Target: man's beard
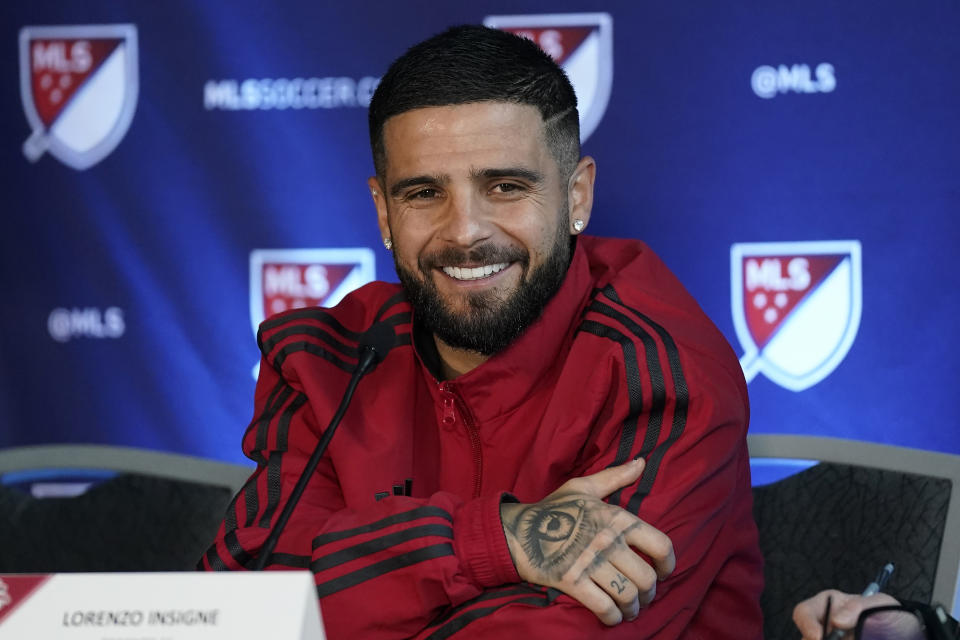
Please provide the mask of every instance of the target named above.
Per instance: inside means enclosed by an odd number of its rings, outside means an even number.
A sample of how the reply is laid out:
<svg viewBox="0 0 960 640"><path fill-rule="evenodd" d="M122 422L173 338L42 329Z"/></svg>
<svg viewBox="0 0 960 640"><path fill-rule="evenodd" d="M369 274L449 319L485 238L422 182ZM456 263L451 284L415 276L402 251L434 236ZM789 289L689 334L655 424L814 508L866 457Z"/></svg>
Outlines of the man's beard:
<svg viewBox="0 0 960 640"><path fill-rule="evenodd" d="M414 309L418 321L449 346L490 356L503 350L538 319L546 305L559 289L565 277L571 257L572 241L563 225L558 225L559 229L550 253L542 264L528 273L530 257L528 252L519 248L502 248L484 244L471 250L447 249L418 259L419 276L399 263L397 258L398 250L393 253L398 276ZM451 310L443 300L433 279L433 269L448 266L507 263L518 262L522 268L521 279L516 289L506 297L494 290L488 291L464 292L467 310L459 312Z"/></svg>

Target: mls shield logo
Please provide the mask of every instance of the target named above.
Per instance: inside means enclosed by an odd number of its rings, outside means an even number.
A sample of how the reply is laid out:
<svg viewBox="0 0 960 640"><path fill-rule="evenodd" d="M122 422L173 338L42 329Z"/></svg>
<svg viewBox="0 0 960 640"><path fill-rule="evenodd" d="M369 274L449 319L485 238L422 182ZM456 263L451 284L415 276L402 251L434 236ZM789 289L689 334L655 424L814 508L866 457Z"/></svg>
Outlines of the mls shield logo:
<svg viewBox="0 0 960 640"><path fill-rule="evenodd" d="M574 87L578 103L581 142L585 141L597 128L605 112L611 91L613 71L612 36L612 17L606 13L573 13L533 15L489 16L483 20L485 26L501 29L533 40L562 66Z"/></svg>
<svg viewBox="0 0 960 640"><path fill-rule="evenodd" d="M740 243L731 246L732 311L736 333L745 351L740 361L746 380L750 381L760 372L781 386L794 391L801 391L821 381L837 367L849 351L858 331L862 306L861 245L857 240L841 241L766 243Z"/></svg>
<svg viewBox="0 0 960 640"><path fill-rule="evenodd" d="M251 251L250 260L250 307L253 326L255 334L261 322L270 316L290 309L315 306L333 307L351 291L375 279L374 252L368 248L350 248L346 249L263 249Z"/></svg>
<svg viewBox="0 0 960 640"><path fill-rule="evenodd" d="M132 120L138 97L137 29L133 24L25 27L19 32L21 97L27 120L34 130L23 146L24 155L33 163L47 152L77 170L87 169L111 153L125 135Z"/></svg>
<svg viewBox="0 0 960 640"><path fill-rule="evenodd" d="M250 312L254 335L265 318L290 309L315 306L332 307L353 290L375 279L375 260L373 251L366 247L338 249L261 249L252 251L250 257ZM259 364L252 369L254 377L258 376Z"/></svg>

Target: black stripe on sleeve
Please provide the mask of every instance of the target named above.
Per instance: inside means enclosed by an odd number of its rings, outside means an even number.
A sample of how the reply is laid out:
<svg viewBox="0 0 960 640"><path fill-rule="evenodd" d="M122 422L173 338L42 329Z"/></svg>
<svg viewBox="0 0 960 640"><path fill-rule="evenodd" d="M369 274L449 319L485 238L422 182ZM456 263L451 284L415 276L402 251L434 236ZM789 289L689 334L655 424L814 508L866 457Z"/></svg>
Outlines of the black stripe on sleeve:
<svg viewBox="0 0 960 640"><path fill-rule="evenodd" d="M420 518L437 517L442 518L452 523L452 516L446 511L437 507L425 506L392 515L372 523L351 529L327 533L316 537L312 542L312 550L323 545L361 534L385 528L400 523L409 522Z"/></svg>
<svg viewBox="0 0 960 640"><path fill-rule="evenodd" d="M429 624L428 627L436 627L443 624L463 611L481 602L516 595L528 596L537 595L549 599L547 588L534 585L530 583L521 583L502 588L488 590L476 597L455 607L450 608L446 610Z"/></svg>
<svg viewBox="0 0 960 640"><path fill-rule="evenodd" d="M287 401L293 392L292 388L284 384L282 391L274 398L274 402L267 406L257 422L255 442L255 451L259 452L262 459L262 452L266 450L270 423L273 419L277 412Z"/></svg>
<svg viewBox="0 0 960 640"><path fill-rule="evenodd" d="M263 454L268 445L269 427L277 412L287 401L294 392L292 388L281 381L268 398L266 406L256 423L255 446L250 457L256 461L260 467L266 466L270 468L270 463ZM244 485L243 491L245 499L245 526L252 526L260 509L257 485L259 474L257 474Z"/></svg>
<svg viewBox="0 0 960 640"><path fill-rule="evenodd" d="M392 327L397 327L397 326L410 323L412 318L412 313L408 311L405 312L400 312L387 317L387 318L382 321Z"/></svg>
<svg viewBox="0 0 960 640"><path fill-rule="evenodd" d="M315 574L328 569L389 548L419 538L434 536L439 536L452 539L453 534L451 526L437 524L429 524L405 529L364 542L318 558L310 563L311 569Z"/></svg>
<svg viewBox="0 0 960 640"><path fill-rule="evenodd" d="M271 520L279 505L283 486L281 467L284 453L287 449L287 440L290 429L290 422L297 411L307 403L307 395L297 392L280 415L276 428L277 434L273 449L267 462L267 505L262 514L258 526L265 529L269 529ZM257 431L257 444L260 445L262 435L262 445L265 449L268 444L269 421L261 422L261 427L268 427ZM282 394L277 403L278 407L283 402L287 400L293 391L292 387L287 387L286 392ZM249 527L258 512L251 510L251 504L247 503L247 513ZM257 506L255 498L252 506ZM255 484L252 492L256 494Z"/></svg>
<svg viewBox="0 0 960 640"><path fill-rule="evenodd" d="M264 404L264 409L254 422L256 423L263 419L274 407L274 403L278 394L287 386L285 381L281 379L277 383L273 388L267 398Z"/></svg>
<svg viewBox="0 0 960 640"><path fill-rule="evenodd" d="M624 326L643 343L646 367L649 372L652 396L649 419L646 433L638 457L647 457L656 445L659 439L662 426L664 410L666 405L666 393L665 380L658 353L657 346L651 335L640 325L624 314L599 301L595 301L590 305L591 310L617 321Z"/></svg>
<svg viewBox="0 0 960 640"><path fill-rule="evenodd" d="M345 343L323 328L303 323L292 324L294 320L305 319L317 321L338 333L351 342L357 343L364 333L348 330L330 314L319 309L302 309L304 313L294 312L281 318L263 323L258 334L257 344L264 356L268 356L280 342L291 336L302 335L314 338L331 349L330 355L333 359L338 357L333 351L353 359L358 358L358 348ZM382 322L395 326L411 322L412 314L407 310L388 317ZM291 324L264 339L263 331L282 325L285 321ZM380 321L379 313L375 322ZM381 312L389 307L383 306Z"/></svg>
<svg viewBox="0 0 960 640"><path fill-rule="evenodd" d="M288 448L288 441L290 425L293 415L307 403L307 396L303 393L299 393L281 415L277 428L276 449L285 452Z"/></svg>
<svg viewBox="0 0 960 640"><path fill-rule="evenodd" d="M346 360L342 356L355 360L360 356L358 347L347 346L322 329L308 325L294 325L278 332L265 341L262 346L264 355L278 373L289 354L304 351L323 359L351 374L357 365ZM411 319L411 312L401 312L386 318L383 322L392 327L409 323ZM273 350L280 341L289 337L299 335L314 338L314 340L298 340L287 344L280 348L270 357ZM409 333L397 335L392 347L412 344ZM358 340L362 337L362 333L351 332Z"/></svg>
<svg viewBox="0 0 960 640"><path fill-rule="evenodd" d="M297 568L308 569L310 565L310 556L298 555L286 553L271 553L267 566L272 565L276 565Z"/></svg>
<svg viewBox="0 0 960 640"><path fill-rule="evenodd" d="M396 556L334 579L317 585L317 597L321 598L357 585L395 570L437 558L454 555L452 544L448 543L441 543L421 548L414 551Z"/></svg>
<svg viewBox="0 0 960 640"><path fill-rule="evenodd" d="M316 307L309 307L291 311L280 316L266 320L259 327L257 338L257 344L263 352L262 333L295 320L308 319L316 321L328 326L344 337L356 343L361 333L346 329L335 317L326 310Z"/></svg>
<svg viewBox="0 0 960 640"><path fill-rule="evenodd" d="M671 371L676 398L671 429L668 438L654 450L647 460L646 468L637 490L628 504L628 510L637 513L643 499L650 491L657 471L662 460L670 446L679 439L683 432L686 424L689 402L689 391L680 360L679 351L673 338L663 327L641 312L622 303L613 286L608 284L603 290L604 295L632 313L649 325L660 337L664 345ZM652 470L648 479L646 469Z"/></svg>
<svg viewBox="0 0 960 640"><path fill-rule="evenodd" d="M374 319L374 322L379 322L388 309L406 300L405 292L402 289L387 299L377 312Z"/></svg>
<svg viewBox="0 0 960 640"><path fill-rule="evenodd" d="M267 339L262 341L261 348L263 355L268 356L278 344L287 338L297 335L302 335L314 338L328 346L334 351L350 358L356 359L359 354L358 346L351 346L341 341L335 336L322 328L306 324L293 324L274 333ZM394 327L411 322L412 314L408 311L394 314L386 318L383 322ZM351 332L359 340L364 333ZM375 322L380 321L379 314Z"/></svg>
<svg viewBox="0 0 960 640"><path fill-rule="evenodd" d="M241 545L235 531L226 534L223 539L225 545L233 560L243 567L253 558Z"/></svg>
<svg viewBox="0 0 960 640"><path fill-rule="evenodd" d="M238 526L238 522L236 513L237 503L244 490L241 490L236 493L231 500L225 512L224 525L225 531L230 531L235 530ZM249 479L245 484L249 483Z"/></svg>
<svg viewBox="0 0 960 640"><path fill-rule="evenodd" d="M277 351L272 360L272 364L275 370L281 371L283 363L289 355L299 352L306 352L323 359L329 362L335 366L348 373L352 373L356 365L348 362L321 346L312 342L304 341L296 341L288 344Z"/></svg>
<svg viewBox="0 0 960 640"><path fill-rule="evenodd" d="M252 526L259 510L259 498L257 488L258 479L260 474L258 473L251 478L244 486L243 492L245 499L245 505L246 517L244 527Z"/></svg>
<svg viewBox="0 0 960 640"><path fill-rule="evenodd" d="M256 421L256 429L254 449L250 452L249 457L255 461L260 469L267 465L267 458L262 454L267 445L267 437L269 430L269 425L277 411L293 390L281 380L268 398L264 410ZM252 526L260 509L257 485L259 472L249 479L242 489L244 495L245 513L245 521L244 526Z"/></svg>
<svg viewBox="0 0 960 640"><path fill-rule="evenodd" d="M665 386L656 346L651 336L641 327L635 323L630 328L643 344L646 366L649 376L651 391L651 404L643 441L639 452L632 456L639 420L643 410L643 404L639 379L641 374L633 340L618 330L603 324L587 320L580 326L584 330L619 343L623 349L627 376L628 392L630 396L630 413L624 423L616 458L610 466L615 466L626 462L629 457L638 458L646 458L655 447L660 435L665 404ZM629 322L629 318L595 301L589 309L616 320ZM608 501L613 504L620 504L623 489L619 489L609 497ZM637 371L635 388L631 388L631 371Z"/></svg>
<svg viewBox="0 0 960 640"><path fill-rule="evenodd" d="M305 394L298 392L288 404L281 414L276 426L277 434L274 449L271 453L267 462L267 504L258 524L262 528L269 528L274 514L279 506L282 492L282 467L283 455L287 448L288 432L293 415L306 404L307 398Z"/></svg>
<svg viewBox="0 0 960 640"><path fill-rule="evenodd" d="M273 388L264 403L264 407L260 414L253 419L247 429L247 433L252 429L258 428L262 421L269 418L279 405L275 405L277 395L287 386L284 380L279 380ZM247 456L259 465L265 464L266 462L261 452L255 443L253 450ZM254 442L259 441L259 435L257 435Z"/></svg>
<svg viewBox="0 0 960 640"><path fill-rule="evenodd" d="M544 607L550 604L548 600L542 596L532 596L519 598L495 606L482 608L473 609L453 619L428 636L426 640L443 640L450 637L464 628L471 623L481 618L491 614L503 607L513 604L521 604L532 605L538 607Z"/></svg>
<svg viewBox="0 0 960 640"><path fill-rule="evenodd" d="M632 341L620 332L606 325L590 320L584 320L578 330L616 342L621 346L623 352L625 369L625 378L627 382L629 401L629 412L623 423L620 439L616 456L611 466L619 465L627 461L633 446L640 416L643 410L642 389L635 345ZM612 498L611 502L618 501Z"/></svg>
<svg viewBox="0 0 960 640"><path fill-rule="evenodd" d="M211 569L215 571L227 571L228 567L224 561L220 557L216 548L216 542L206 551L206 559Z"/></svg>
<svg viewBox="0 0 960 640"><path fill-rule="evenodd" d="M278 350L272 361L274 369L280 372L287 357L294 353L301 352L306 352L323 359L344 371L352 374L356 367L355 363L347 362L328 350L312 342L302 341L296 341L288 344ZM408 332L397 336L391 347L407 345L411 345L411 338Z"/></svg>
<svg viewBox="0 0 960 640"><path fill-rule="evenodd" d="M358 350L356 346L350 346L342 342L328 332L321 328L310 325L296 324L284 328L271 335L269 339L265 340L262 346L264 356L268 356L279 343L288 337L297 335L308 336L328 346L333 350L343 355L354 359L358 357Z"/></svg>
<svg viewBox="0 0 960 640"><path fill-rule="evenodd" d="M278 451L273 451L269 457L266 471L267 475L267 504L259 520L258 525L260 528L269 529L271 524L271 520L279 502L281 497L282 480L281 473L281 468L284 452Z"/></svg>

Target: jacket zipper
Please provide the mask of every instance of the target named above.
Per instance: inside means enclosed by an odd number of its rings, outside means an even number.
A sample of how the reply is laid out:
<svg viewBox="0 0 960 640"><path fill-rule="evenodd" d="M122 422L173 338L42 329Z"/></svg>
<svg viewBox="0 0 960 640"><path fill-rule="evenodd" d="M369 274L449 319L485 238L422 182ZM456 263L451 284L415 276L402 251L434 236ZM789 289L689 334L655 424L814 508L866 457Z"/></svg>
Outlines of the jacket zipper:
<svg viewBox="0 0 960 640"><path fill-rule="evenodd" d="M462 416L466 431L469 438L474 472L473 479L473 498L480 497L483 463L480 438L478 429L472 414L466 404L457 391L455 386L448 382L443 382L439 385L441 390L451 394ZM453 408L444 403L444 423L449 417L455 420Z"/></svg>

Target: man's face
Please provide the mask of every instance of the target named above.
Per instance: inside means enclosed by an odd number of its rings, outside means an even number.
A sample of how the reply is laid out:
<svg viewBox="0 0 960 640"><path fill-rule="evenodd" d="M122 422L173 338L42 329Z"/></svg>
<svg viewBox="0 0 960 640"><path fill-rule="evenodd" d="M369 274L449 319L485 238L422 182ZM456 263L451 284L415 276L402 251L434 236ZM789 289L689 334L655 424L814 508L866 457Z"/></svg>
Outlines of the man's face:
<svg viewBox="0 0 960 640"><path fill-rule="evenodd" d="M488 102L416 109L390 118L383 129L386 160L384 183L370 179L383 236L391 239L398 274L421 321L447 345L491 355L504 348L535 320L561 284L569 262L570 241L569 188L545 142L541 117L535 107L508 103ZM592 161L589 184L592 192Z"/></svg>

